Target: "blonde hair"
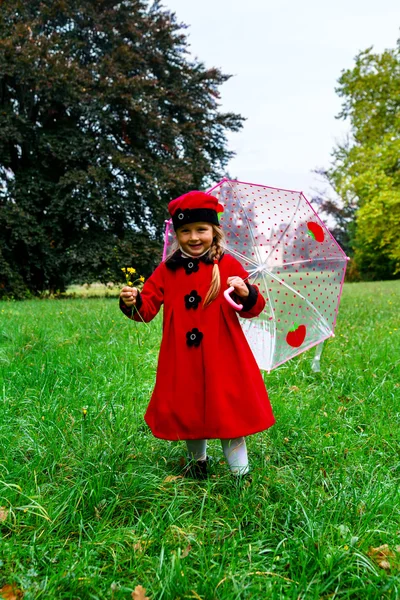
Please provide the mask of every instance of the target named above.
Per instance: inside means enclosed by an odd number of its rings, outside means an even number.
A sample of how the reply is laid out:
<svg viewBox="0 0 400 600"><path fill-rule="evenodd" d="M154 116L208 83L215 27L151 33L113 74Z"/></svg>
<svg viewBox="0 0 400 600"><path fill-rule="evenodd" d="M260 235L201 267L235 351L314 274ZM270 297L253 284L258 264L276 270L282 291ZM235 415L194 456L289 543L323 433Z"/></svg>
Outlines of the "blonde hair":
<svg viewBox="0 0 400 600"><path fill-rule="evenodd" d="M212 260L218 260L213 266L211 283L205 299L203 303L203 308L206 308L219 294L221 287L221 283L219 267L219 261L224 251L225 241L225 236L223 231L220 226L212 224L213 232L213 242L208 252L208 258ZM168 255L166 261L178 250L179 244L177 240L174 242Z"/></svg>
<svg viewBox="0 0 400 600"><path fill-rule="evenodd" d="M219 261L224 251L225 236L220 226L212 224L214 236L213 238L213 242L209 250L209 258L213 260L218 258L218 262L215 262L213 266L211 284L203 304L203 308L206 308L219 294L221 287L221 283L219 267Z"/></svg>

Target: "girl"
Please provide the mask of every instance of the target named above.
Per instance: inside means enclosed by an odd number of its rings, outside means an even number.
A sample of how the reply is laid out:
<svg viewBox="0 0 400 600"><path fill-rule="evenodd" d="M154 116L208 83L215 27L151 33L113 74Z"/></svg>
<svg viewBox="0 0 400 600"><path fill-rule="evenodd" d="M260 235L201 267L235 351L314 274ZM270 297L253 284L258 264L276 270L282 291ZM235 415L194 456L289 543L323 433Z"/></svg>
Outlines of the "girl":
<svg viewBox="0 0 400 600"><path fill-rule="evenodd" d="M131 320L148 322L153 319L164 304L162 341L159 356L155 388L144 418L154 436L168 440L185 440L191 465L189 471L194 476L202 479L207 476L207 439L220 439L225 457L234 476L247 475L249 470L245 436L268 429L275 421L261 374L238 320L235 309L225 300L223 293L230 285L234 287L234 298L244 306L239 316L246 318L257 316L266 304L258 289L244 281L249 275L235 258L223 252L224 236L217 217L223 208L214 196L198 191L192 191L170 202L168 207L176 234L178 245L175 251L157 267L140 292L136 288L124 287L120 295L120 308Z"/></svg>

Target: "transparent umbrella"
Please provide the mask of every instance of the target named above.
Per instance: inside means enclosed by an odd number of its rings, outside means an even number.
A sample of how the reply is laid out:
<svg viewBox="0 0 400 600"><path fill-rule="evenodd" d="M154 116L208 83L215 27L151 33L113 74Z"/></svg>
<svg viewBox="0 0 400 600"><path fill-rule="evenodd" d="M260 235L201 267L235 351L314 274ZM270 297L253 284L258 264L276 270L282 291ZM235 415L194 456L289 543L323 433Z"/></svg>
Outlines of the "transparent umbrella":
<svg viewBox="0 0 400 600"><path fill-rule="evenodd" d="M318 216L302 192L286 190L233 180L223 179L209 191L224 207L224 211L220 216L220 222L226 237L226 250L238 259L249 274L250 283L257 286L267 301L264 310L257 318L239 320L260 368L268 372L299 354L333 336L348 258ZM173 235L168 221L167 223L164 257ZM226 290L225 297L232 303L229 294L231 290Z"/></svg>

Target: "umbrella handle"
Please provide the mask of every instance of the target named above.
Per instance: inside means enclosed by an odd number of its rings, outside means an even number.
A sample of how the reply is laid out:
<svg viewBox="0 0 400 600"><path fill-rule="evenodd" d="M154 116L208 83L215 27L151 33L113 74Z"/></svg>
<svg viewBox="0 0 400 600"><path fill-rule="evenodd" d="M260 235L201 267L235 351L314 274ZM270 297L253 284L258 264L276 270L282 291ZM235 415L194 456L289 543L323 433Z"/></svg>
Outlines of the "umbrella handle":
<svg viewBox="0 0 400 600"><path fill-rule="evenodd" d="M234 291L235 287L231 286L224 292L224 296L228 303L234 308L239 311L241 311L243 309L243 305L241 304L237 304L230 296L230 294Z"/></svg>

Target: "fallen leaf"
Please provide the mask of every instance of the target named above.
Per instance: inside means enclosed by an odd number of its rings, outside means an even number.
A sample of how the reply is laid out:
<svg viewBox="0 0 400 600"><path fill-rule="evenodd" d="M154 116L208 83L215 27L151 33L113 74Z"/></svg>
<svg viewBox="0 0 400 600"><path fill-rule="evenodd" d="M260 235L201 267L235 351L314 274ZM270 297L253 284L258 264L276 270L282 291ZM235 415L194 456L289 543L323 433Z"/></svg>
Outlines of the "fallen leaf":
<svg viewBox="0 0 400 600"><path fill-rule="evenodd" d="M181 556L182 558L186 557L189 553L191 549L190 543L182 552Z"/></svg>
<svg viewBox="0 0 400 600"><path fill-rule="evenodd" d="M3 522L7 520L8 516L8 512L9 512L7 508L3 506L0 506L0 522Z"/></svg>
<svg viewBox="0 0 400 600"><path fill-rule="evenodd" d="M378 562L378 566L383 569L387 571L390 571L391 567L390 563L386 560L381 560L383 561Z"/></svg>
<svg viewBox="0 0 400 600"><path fill-rule="evenodd" d="M370 547L368 554L369 556L373 556L375 555L382 558L389 557L394 557L394 553L390 549L388 545L389 544L384 544L380 546L375 548L374 547Z"/></svg>
<svg viewBox="0 0 400 600"><path fill-rule="evenodd" d="M387 571L391 570L391 565L388 559L390 558L394 558L395 556L394 552L389 548L388 544L384 544L380 546L375 548L374 547L370 547L367 555L381 568Z"/></svg>
<svg viewBox="0 0 400 600"><path fill-rule="evenodd" d="M180 475L176 476L170 475L164 479L164 482L168 482L183 478L184 477Z"/></svg>
<svg viewBox="0 0 400 600"><path fill-rule="evenodd" d="M351 398L344 395L342 395L338 397L339 401L343 403L347 403L351 401Z"/></svg>
<svg viewBox="0 0 400 600"><path fill-rule="evenodd" d="M140 586L136 586L135 590L132 592L132 596L133 600L150 600L146 595L145 597L146 589L139 585Z"/></svg>
<svg viewBox="0 0 400 600"><path fill-rule="evenodd" d="M300 388L294 385L289 388L291 390L289 391L298 392L300 391Z"/></svg>
<svg viewBox="0 0 400 600"><path fill-rule="evenodd" d="M10 600L20 600L23 596L23 591L9 584L5 584L0 590L0 594L3 599Z"/></svg>

